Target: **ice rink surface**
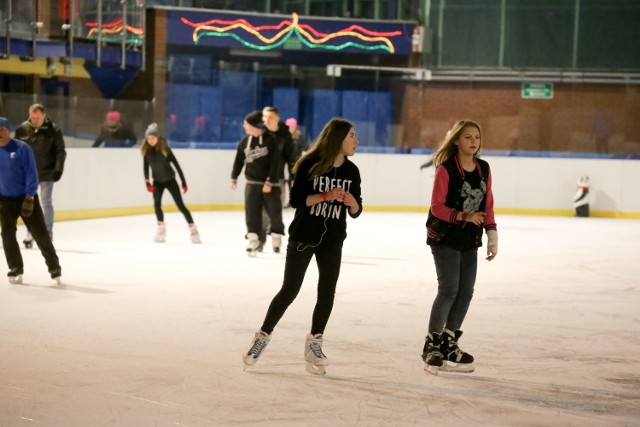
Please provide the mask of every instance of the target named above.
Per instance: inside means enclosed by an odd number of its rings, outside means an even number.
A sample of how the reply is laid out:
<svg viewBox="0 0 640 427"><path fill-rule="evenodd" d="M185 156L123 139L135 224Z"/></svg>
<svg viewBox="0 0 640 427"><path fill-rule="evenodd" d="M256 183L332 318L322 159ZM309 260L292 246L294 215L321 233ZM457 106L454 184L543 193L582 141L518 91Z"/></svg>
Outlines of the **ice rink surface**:
<svg viewBox="0 0 640 427"><path fill-rule="evenodd" d="M253 425L286 426L640 426L640 220L496 215L500 237L498 258L488 263L481 248L476 292L463 328L462 348L476 357L475 373L427 375L420 357L429 313L437 288L432 256L425 243L425 213L388 213L366 212L362 216L350 221L334 310L326 330L324 350L331 362L325 377L305 373L303 346L315 300L316 266L312 263L300 294L277 327L270 344L257 364L243 372L242 357L281 283L285 256L267 249L254 260L245 254L244 212L193 212L204 244L190 244L185 219L178 213L167 214L167 243L153 243L155 219L150 215L56 223L54 233L63 271L63 287L54 286L38 250L25 250L25 284L0 283L0 426L216 426ZM7 267L3 259L0 274L6 277ZM293 212L286 210L287 225Z"/></svg>

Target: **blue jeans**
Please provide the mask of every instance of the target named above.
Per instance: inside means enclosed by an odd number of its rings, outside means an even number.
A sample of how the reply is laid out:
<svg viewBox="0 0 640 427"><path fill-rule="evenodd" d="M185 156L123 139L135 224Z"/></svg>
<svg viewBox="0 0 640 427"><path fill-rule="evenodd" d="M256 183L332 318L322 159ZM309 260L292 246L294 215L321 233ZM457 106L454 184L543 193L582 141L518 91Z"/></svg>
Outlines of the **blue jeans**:
<svg viewBox="0 0 640 427"><path fill-rule="evenodd" d="M53 181L40 181L40 203L42 206L42 211L44 214L44 222L47 226L47 230L50 237L53 233L53 204L51 200L51 197L53 193Z"/></svg>
<svg viewBox="0 0 640 427"><path fill-rule="evenodd" d="M454 331L460 329L468 310L473 295L477 269L477 248L462 251L443 245L430 245L433 256L437 274L438 286L438 292L432 307L429 323L429 332L441 333L444 328Z"/></svg>

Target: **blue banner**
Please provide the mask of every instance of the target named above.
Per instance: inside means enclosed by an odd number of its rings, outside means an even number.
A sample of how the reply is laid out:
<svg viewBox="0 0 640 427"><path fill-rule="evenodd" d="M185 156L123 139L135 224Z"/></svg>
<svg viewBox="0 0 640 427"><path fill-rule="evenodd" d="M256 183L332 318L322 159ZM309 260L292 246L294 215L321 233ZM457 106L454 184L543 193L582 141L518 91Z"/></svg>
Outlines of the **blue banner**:
<svg viewBox="0 0 640 427"><path fill-rule="evenodd" d="M322 52L331 54L342 53L353 53L383 55L409 55L411 51L411 38L416 22L350 20L335 18L311 18L302 17L294 13L290 16L278 15L228 13L219 11L168 10L167 15L167 44L182 45L253 49L258 51L285 50Z"/></svg>

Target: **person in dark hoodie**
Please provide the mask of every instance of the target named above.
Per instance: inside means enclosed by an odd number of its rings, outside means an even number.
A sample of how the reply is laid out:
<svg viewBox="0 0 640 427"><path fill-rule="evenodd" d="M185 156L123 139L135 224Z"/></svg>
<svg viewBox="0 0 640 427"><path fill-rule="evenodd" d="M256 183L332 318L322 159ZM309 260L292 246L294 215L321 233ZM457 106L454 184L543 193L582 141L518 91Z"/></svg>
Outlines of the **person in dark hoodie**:
<svg viewBox="0 0 640 427"><path fill-rule="evenodd" d="M29 107L29 119L16 128L14 137L27 143L34 152L37 167L40 193L40 199L47 229L51 238L53 237L54 210L52 202L52 195L54 184L60 180L63 173L66 156L65 143L62 131L51 119L46 113L43 104L36 103ZM31 248L33 244L33 238L29 230L23 242L26 248Z"/></svg>
<svg viewBox="0 0 640 427"><path fill-rule="evenodd" d="M282 210L282 194L285 188L284 184L285 174L285 165L287 168L290 181L293 176L292 169L297 159L295 156L295 146L290 132L288 126L281 121L281 116L279 111L276 107L268 106L263 108L262 113L262 119L267 133L273 136L276 143L277 150L278 174L277 178L278 185L274 187L274 191L279 194ZM267 220L260 235L260 241L262 246L266 241L266 235L270 233L272 241L272 245L274 252L279 252L283 236L274 231L269 225Z"/></svg>
<svg viewBox="0 0 640 427"><path fill-rule="evenodd" d="M173 167L177 170L181 180L183 193L187 193L188 189L184 174L175 156L169 146L166 139L161 136L157 124L152 122L148 127L145 133L145 139L141 147L141 153L143 157L143 170L147 191L153 194L154 206L158 228L154 241L160 243L165 242L166 230L162 208L162 197L165 189L169 191L180 211L184 216L188 224L192 243L201 243L200 235L190 212L183 201ZM153 182L149 180L149 170L152 170Z"/></svg>
<svg viewBox="0 0 640 427"><path fill-rule="evenodd" d="M254 256L261 246L259 237L263 229L263 209L267 213L273 234L280 236L284 235L284 225L282 217L282 206L280 196L280 183L277 178L278 174L277 146L271 134L265 133L262 118L262 112L256 110L246 116L243 125L246 134L238 145L231 174L231 182L230 186L233 191L237 188L237 180L244 166L246 179L245 194L245 216L247 228L247 233L245 237L249 240L247 250L250 256Z"/></svg>
<svg viewBox="0 0 640 427"><path fill-rule="evenodd" d="M300 291L309 264L314 256L318 267L317 300L312 316L310 331L305 340L304 355L309 373L323 375L329 362L322 348L324 331L332 311L337 283L341 269L343 243L346 238L347 217L356 218L362 213L361 180L358 167L347 158L353 156L359 143L352 124L341 118L333 118L324 127L315 143L294 165L295 178L290 197L291 206L296 209L293 221L290 225L283 282L280 290L271 301L262 325L256 334L243 358L246 367L254 365L270 341L274 329Z"/></svg>
<svg viewBox="0 0 640 427"><path fill-rule="evenodd" d="M103 124L97 137L92 146L93 147L98 147L102 146L107 147L132 147L136 144L137 140L136 136L133 131L123 123L121 113L117 111L111 111L106 114L104 125Z"/></svg>

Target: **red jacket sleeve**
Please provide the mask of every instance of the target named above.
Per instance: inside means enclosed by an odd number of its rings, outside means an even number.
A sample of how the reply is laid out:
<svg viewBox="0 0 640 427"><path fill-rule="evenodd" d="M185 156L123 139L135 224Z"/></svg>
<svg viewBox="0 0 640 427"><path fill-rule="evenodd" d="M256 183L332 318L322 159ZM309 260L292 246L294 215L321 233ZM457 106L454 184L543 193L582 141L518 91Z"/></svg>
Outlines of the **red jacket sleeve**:
<svg viewBox="0 0 640 427"><path fill-rule="evenodd" d="M448 222L455 223L456 221L457 211L446 206L446 201L449 183L449 177L447 169L441 165L436 168L436 169L433 189L430 208L435 216L440 219Z"/></svg>

